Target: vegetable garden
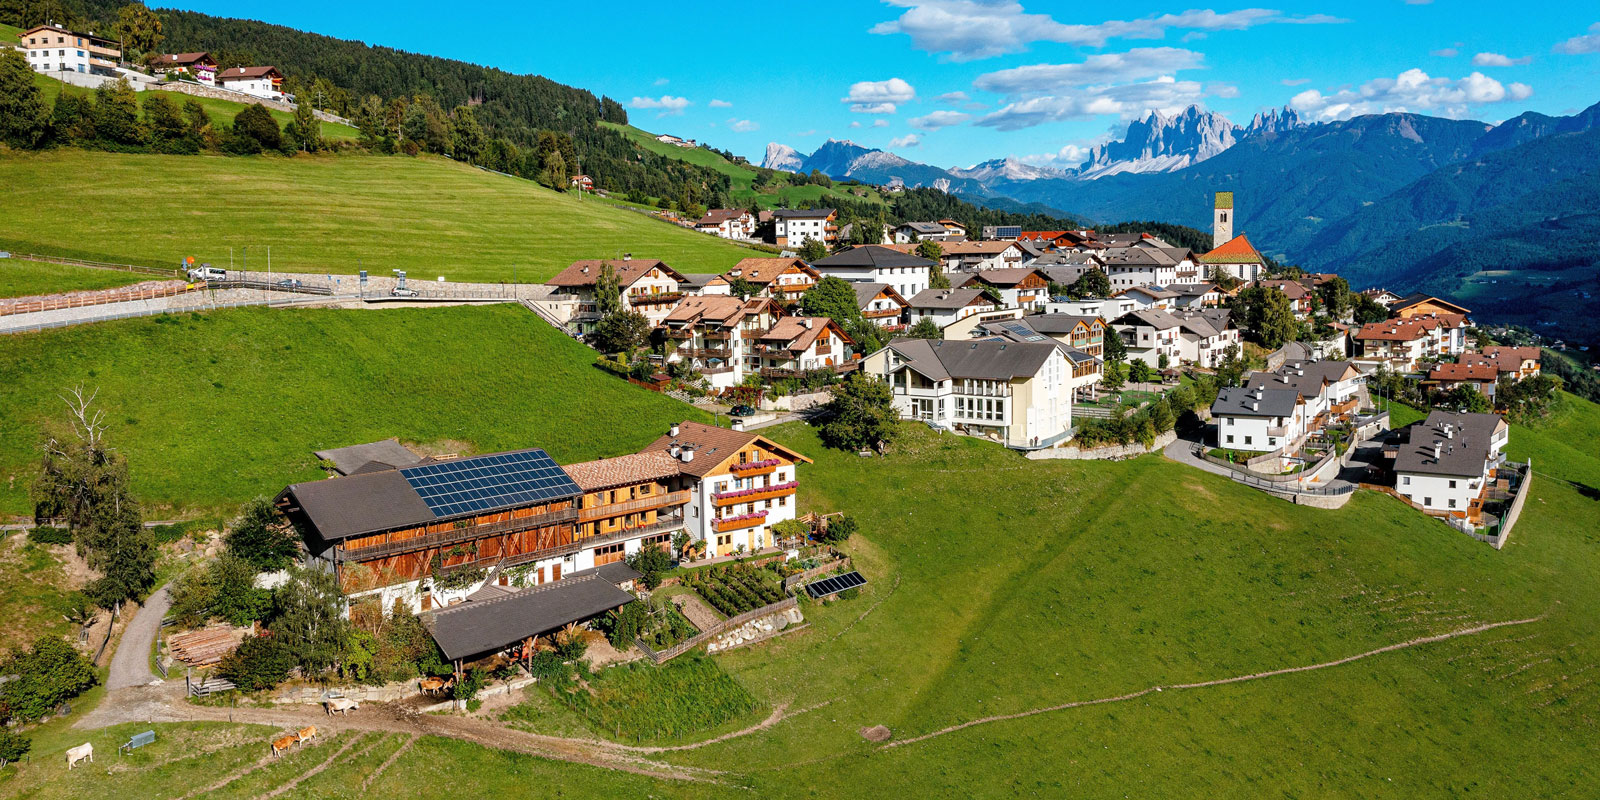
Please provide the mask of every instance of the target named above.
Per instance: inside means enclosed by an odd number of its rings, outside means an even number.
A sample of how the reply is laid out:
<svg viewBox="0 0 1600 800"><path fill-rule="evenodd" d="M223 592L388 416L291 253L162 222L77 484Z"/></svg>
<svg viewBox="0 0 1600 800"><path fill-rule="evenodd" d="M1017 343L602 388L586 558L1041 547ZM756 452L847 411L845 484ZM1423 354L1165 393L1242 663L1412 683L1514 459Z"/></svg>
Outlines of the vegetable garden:
<svg viewBox="0 0 1600 800"><path fill-rule="evenodd" d="M689 572L683 576L683 584L693 589L721 614L731 617L783 600L784 593L771 577L777 573L746 564L736 563Z"/></svg>

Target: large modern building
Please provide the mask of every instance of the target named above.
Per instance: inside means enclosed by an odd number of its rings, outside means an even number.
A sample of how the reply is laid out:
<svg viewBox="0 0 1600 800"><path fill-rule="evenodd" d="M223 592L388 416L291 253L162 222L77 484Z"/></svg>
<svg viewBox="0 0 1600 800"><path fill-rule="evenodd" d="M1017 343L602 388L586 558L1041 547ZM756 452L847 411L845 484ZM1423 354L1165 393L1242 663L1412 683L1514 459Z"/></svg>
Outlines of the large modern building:
<svg viewBox="0 0 1600 800"><path fill-rule="evenodd" d="M73 31L61 25L37 25L18 34L21 47L25 50L29 67L40 73L71 72L114 77L121 52L113 47L114 41L89 33Z"/></svg>
<svg viewBox="0 0 1600 800"><path fill-rule="evenodd" d="M781 209L773 212L775 243L781 247L799 247L809 240L815 240L829 245L837 239L837 215L833 209Z"/></svg>

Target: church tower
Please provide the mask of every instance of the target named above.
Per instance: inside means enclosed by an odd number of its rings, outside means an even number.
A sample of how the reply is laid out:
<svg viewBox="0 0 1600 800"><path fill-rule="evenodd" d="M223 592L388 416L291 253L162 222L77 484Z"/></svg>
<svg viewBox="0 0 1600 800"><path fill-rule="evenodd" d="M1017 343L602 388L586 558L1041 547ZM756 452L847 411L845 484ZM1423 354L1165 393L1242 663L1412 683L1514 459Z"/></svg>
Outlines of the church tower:
<svg viewBox="0 0 1600 800"><path fill-rule="evenodd" d="M1215 196L1213 230L1213 248L1219 247L1224 243L1234 238L1233 228L1234 201L1232 192L1217 192Z"/></svg>

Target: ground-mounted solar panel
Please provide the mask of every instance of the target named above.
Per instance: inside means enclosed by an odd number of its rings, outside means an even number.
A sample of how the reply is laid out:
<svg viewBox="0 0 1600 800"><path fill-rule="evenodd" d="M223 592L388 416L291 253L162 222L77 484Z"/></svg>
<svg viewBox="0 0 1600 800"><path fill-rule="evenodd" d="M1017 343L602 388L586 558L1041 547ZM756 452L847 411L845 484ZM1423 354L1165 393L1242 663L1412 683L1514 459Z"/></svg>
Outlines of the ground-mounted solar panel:
<svg viewBox="0 0 1600 800"><path fill-rule="evenodd" d="M857 570L839 575L832 576L807 584L805 590L811 598L818 599L850 589L858 588L868 582Z"/></svg>
<svg viewBox="0 0 1600 800"><path fill-rule="evenodd" d="M580 494L581 490L565 471L540 448L515 452L475 457L405 468L399 471L436 516L443 518L539 503Z"/></svg>

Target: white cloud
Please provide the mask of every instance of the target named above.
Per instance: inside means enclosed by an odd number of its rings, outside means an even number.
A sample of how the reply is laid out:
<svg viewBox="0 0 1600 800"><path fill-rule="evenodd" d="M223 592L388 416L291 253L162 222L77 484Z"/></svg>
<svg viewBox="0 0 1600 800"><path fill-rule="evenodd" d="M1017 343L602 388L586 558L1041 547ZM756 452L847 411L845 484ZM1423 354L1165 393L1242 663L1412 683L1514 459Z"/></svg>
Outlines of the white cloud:
<svg viewBox="0 0 1600 800"><path fill-rule="evenodd" d="M939 95L936 99L938 102L949 105L960 105L970 102L970 97L963 91L955 91Z"/></svg>
<svg viewBox="0 0 1600 800"><path fill-rule="evenodd" d="M1136 48L1123 53L1112 53L1089 56L1083 62L1063 64L1038 64L1002 70L981 75L974 82L975 88L1010 96L1034 96L1058 94L1075 87L1096 84L1122 83L1174 74L1181 70L1202 67L1203 54L1190 50L1168 47L1151 48Z"/></svg>
<svg viewBox="0 0 1600 800"><path fill-rule="evenodd" d="M1573 37L1557 44L1553 47L1554 52L1565 54L1577 54L1600 53L1600 21L1589 26L1587 34Z"/></svg>
<svg viewBox="0 0 1600 800"><path fill-rule="evenodd" d="M857 121L853 121L849 123L848 127L852 129L858 129L863 127L861 122Z"/></svg>
<svg viewBox="0 0 1600 800"><path fill-rule="evenodd" d="M1316 89L1307 90L1294 96L1288 104L1305 115L1324 120L1346 119L1353 116L1394 111L1428 111L1451 117L1466 117L1470 106L1525 99L1534 93L1528 84L1512 83L1509 87L1478 72L1457 80L1441 77L1431 77L1419 69L1410 69L1393 78L1374 79L1353 90L1345 89L1326 96Z"/></svg>
<svg viewBox="0 0 1600 800"><path fill-rule="evenodd" d="M920 137L916 134L907 134L906 136L895 138L890 141L889 146L892 149L914 148L920 145Z"/></svg>
<svg viewBox="0 0 1600 800"><path fill-rule="evenodd" d="M1476 66L1503 67L1515 66L1529 64L1532 60L1532 56L1527 56L1514 59L1499 53L1485 52L1479 52L1472 59L1472 64Z"/></svg>
<svg viewBox="0 0 1600 800"><path fill-rule="evenodd" d="M1074 144L1063 145L1056 153L1018 156L1017 160L1030 165L1060 168L1074 168L1080 166L1089 156L1090 148Z"/></svg>
<svg viewBox="0 0 1600 800"><path fill-rule="evenodd" d="M1310 82L1310 78L1296 78L1294 79L1283 79L1279 82L1283 85L1291 87L1296 86L1303 85Z"/></svg>
<svg viewBox="0 0 1600 800"><path fill-rule="evenodd" d="M1221 83L1211 83L1205 85L1204 90L1207 95L1221 98L1230 99L1239 97L1240 91L1237 86Z"/></svg>
<svg viewBox="0 0 1600 800"><path fill-rule="evenodd" d="M660 77L654 80L653 85L658 87L667 85L669 83L669 79L664 77Z"/></svg>
<svg viewBox="0 0 1600 800"><path fill-rule="evenodd" d="M1449 47L1436 50L1430 52L1430 55L1438 57L1451 58L1456 57L1459 53L1458 49L1454 47Z"/></svg>
<svg viewBox="0 0 1600 800"><path fill-rule="evenodd" d="M971 115L963 112L943 110L939 110L926 115L908 120L908 124L912 127L931 132L941 128L960 124L971 119Z"/></svg>
<svg viewBox="0 0 1600 800"><path fill-rule="evenodd" d="M1013 102L979 119L973 124L1005 131L1016 130L1050 122L1112 114L1128 119L1152 108L1168 114L1175 113L1203 98L1205 94L1202 84L1192 81L1178 81L1169 76L1151 81L1089 89Z"/></svg>
<svg viewBox="0 0 1600 800"><path fill-rule="evenodd" d="M841 102L851 104L851 112L873 114L894 114L898 105L916 98L915 89L907 82L897 77L882 81L863 81L852 84L847 97L841 99Z"/></svg>
<svg viewBox="0 0 1600 800"><path fill-rule="evenodd" d="M685 109L693 103L683 97L677 97L665 95L660 98L634 97L629 104L629 108L640 109L655 109L660 111L659 116L674 116L683 114Z"/></svg>
<svg viewBox="0 0 1600 800"><path fill-rule="evenodd" d="M730 129L736 132L752 132L759 129L759 124L750 120L742 120L735 118L729 118L728 123Z"/></svg>
<svg viewBox="0 0 1600 800"><path fill-rule="evenodd" d="M882 128L890 126L888 120L879 118L872 123L871 127L876 128Z"/></svg>
<svg viewBox="0 0 1600 800"><path fill-rule="evenodd" d="M1241 30L1258 25L1274 23L1322 24L1345 21L1321 14L1293 18L1280 11L1265 9L1245 9L1223 13L1207 10L1191 10L1176 14L1162 14L1129 21L1113 20L1090 25L1061 23L1046 14L1028 14L1017 0L885 0L890 5L907 9L897 19L880 23L869 30L877 35L904 34L912 39L912 47L957 61L981 59L1026 50L1028 43L1042 41L1094 47L1104 46L1109 39L1160 39L1171 29L1191 31Z"/></svg>
<svg viewBox="0 0 1600 800"><path fill-rule="evenodd" d="M1185 43L1207 39L1208 34L1201 31L1192 31L1181 37L1180 41Z"/></svg>
<svg viewBox="0 0 1600 800"><path fill-rule="evenodd" d="M734 105L730 102L718 99L713 99L708 103L708 107L713 108L730 108Z"/></svg>
<svg viewBox="0 0 1600 800"><path fill-rule="evenodd" d="M816 132L815 128L796 132L792 135L799 137L805 137L814 135Z"/></svg>

